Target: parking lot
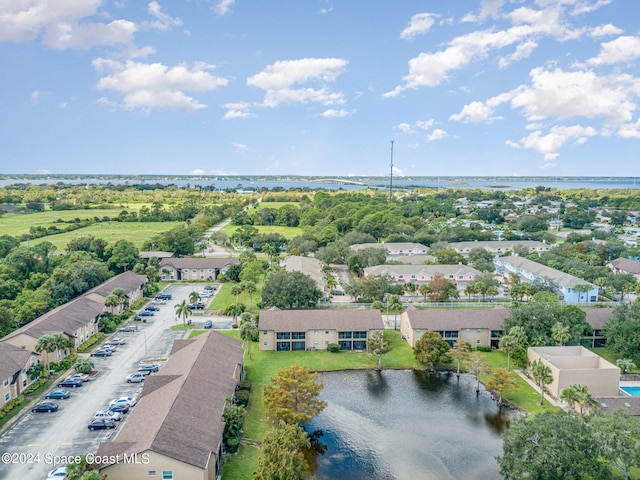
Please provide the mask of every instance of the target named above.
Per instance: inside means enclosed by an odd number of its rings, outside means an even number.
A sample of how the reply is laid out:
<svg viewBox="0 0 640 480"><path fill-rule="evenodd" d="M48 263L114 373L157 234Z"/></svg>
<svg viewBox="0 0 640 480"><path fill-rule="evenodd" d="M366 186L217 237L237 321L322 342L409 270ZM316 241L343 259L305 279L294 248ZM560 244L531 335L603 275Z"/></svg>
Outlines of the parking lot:
<svg viewBox="0 0 640 480"><path fill-rule="evenodd" d="M79 388L68 388L72 396L67 399L54 400L60 406L58 411L49 413L34 413L26 407L23 414L0 438L0 449L4 455L0 468L0 479L44 480L48 471L62 463L60 457L96 452L99 443L114 437L127 417L126 413L114 430L89 431L87 425L97 411L107 407L110 400L124 396L139 397L143 383L127 383L125 379L129 374L135 373L140 365L153 362L162 365L169 355L174 340L184 336L184 331L175 331L168 329L177 323L173 305L187 299L193 288L188 286L172 286L167 289L174 297L151 316L145 318L147 323L137 322L138 332L120 332L110 335L126 339L126 344L117 346L115 353L107 357L91 357L98 372L97 376Z"/></svg>

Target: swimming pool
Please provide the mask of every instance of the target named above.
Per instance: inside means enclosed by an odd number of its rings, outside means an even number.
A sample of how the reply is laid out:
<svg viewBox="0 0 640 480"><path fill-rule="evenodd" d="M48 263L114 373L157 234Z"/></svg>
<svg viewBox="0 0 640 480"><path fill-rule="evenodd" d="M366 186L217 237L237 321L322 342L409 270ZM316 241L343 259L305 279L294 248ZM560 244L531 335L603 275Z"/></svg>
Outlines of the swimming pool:
<svg viewBox="0 0 640 480"><path fill-rule="evenodd" d="M640 397L640 386L626 386L624 387L619 387L619 389L623 391L626 394L630 396L636 396Z"/></svg>

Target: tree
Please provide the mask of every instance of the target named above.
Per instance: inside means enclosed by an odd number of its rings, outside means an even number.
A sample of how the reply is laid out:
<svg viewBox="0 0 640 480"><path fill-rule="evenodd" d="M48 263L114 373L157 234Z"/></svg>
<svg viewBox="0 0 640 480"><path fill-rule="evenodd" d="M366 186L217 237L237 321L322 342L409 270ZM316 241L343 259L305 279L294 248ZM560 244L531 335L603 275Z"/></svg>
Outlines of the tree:
<svg viewBox="0 0 640 480"><path fill-rule="evenodd" d="M617 409L610 415L593 415L588 420L594 431L595 439L604 458L621 473L625 480L629 480L629 472L632 467L640 467L640 418L629 415L624 409Z"/></svg>
<svg viewBox="0 0 640 480"><path fill-rule="evenodd" d="M443 340L439 333L432 331L426 331L415 344L414 349L414 355L417 360L431 370L435 369L436 365L439 364L447 363L452 359L446 354L450 349L449 344Z"/></svg>
<svg viewBox="0 0 640 480"><path fill-rule="evenodd" d="M502 405L503 401L503 395L516 390L518 386L517 376L512 372L510 372L503 368L498 368L493 371L491 376L486 383L486 388L489 390L495 391L498 396L498 405Z"/></svg>
<svg viewBox="0 0 640 480"><path fill-rule="evenodd" d="M473 351L469 356L469 369L474 376L476 380L476 387L475 389L477 396L480 392L480 378L482 374L490 371L490 366L485 361L482 353L478 351Z"/></svg>
<svg viewBox="0 0 640 480"><path fill-rule="evenodd" d="M80 459L80 461L67 464L67 474L65 479L76 480L101 480L106 479L106 476L101 476L98 470L94 469L98 466L95 462L87 460L87 455L83 454Z"/></svg>
<svg viewBox="0 0 640 480"><path fill-rule="evenodd" d="M49 362L48 354L53 353L56 349L55 341L52 335L45 334L39 337L36 343L35 347L35 351L39 353L45 351L45 368L48 368Z"/></svg>
<svg viewBox="0 0 640 480"><path fill-rule="evenodd" d="M111 246L107 247L107 252L108 257L107 264L111 270L117 273L121 273L128 270L132 270L136 263L140 261L138 248L130 241L121 239Z"/></svg>
<svg viewBox="0 0 640 480"><path fill-rule="evenodd" d="M536 384L540 388L541 394L541 398L540 405L544 405L544 391L547 385L551 383L553 379L550 368L539 359L531 363L530 370L530 374Z"/></svg>
<svg viewBox="0 0 640 480"><path fill-rule="evenodd" d="M111 295L114 295L119 300L119 304L124 308L127 308L129 305L129 299L124 289L122 288L116 288L112 291Z"/></svg>
<svg viewBox="0 0 640 480"><path fill-rule="evenodd" d="M297 361L288 369L280 369L277 375L271 378L271 383L264 386L264 402L267 416L276 422L282 421L287 424L294 425L304 425L326 407L327 403L318 398L323 385L317 381L318 374L310 372L306 366L299 365Z"/></svg>
<svg viewBox="0 0 640 480"><path fill-rule="evenodd" d="M175 305L174 308L176 316L179 318L181 317L183 321L183 325L186 325L186 320L191 314L191 310L192 312L191 305L187 304L186 300L184 300L180 303Z"/></svg>
<svg viewBox="0 0 640 480"><path fill-rule="evenodd" d="M442 275L438 273L434 275L434 279L429 282L429 293L428 295L431 301L436 302L443 302L451 298L458 298L459 296L456 286Z"/></svg>
<svg viewBox="0 0 640 480"><path fill-rule="evenodd" d="M588 387L585 385L576 384L571 386L575 389L576 402L579 407L579 413L582 415L587 407L588 408L596 403L595 400L588 390Z"/></svg>
<svg viewBox="0 0 640 480"><path fill-rule="evenodd" d="M425 303L427 299L427 295L429 292L429 285L425 283L423 283L419 285L418 290L419 294L422 295L423 295Z"/></svg>
<svg viewBox="0 0 640 480"><path fill-rule="evenodd" d="M581 302L589 302L589 300L586 295L593 288L594 288L592 285L588 284L584 283L586 284L578 284L573 287L574 291L578 293L578 301ZM584 292L585 296L584 300L582 299L583 295L582 295Z"/></svg>
<svg viewBox="0 0 640 480"><path fill-rule="evenodd" d="M605 326L605 334L607 338L607 347L612 351L625 357L633 358L640 354L640 303L618 305L615 309L611 319Z"/></svg>
<svg viewBox="0 0 640 480"><path fill-rule="evenodd" d="M501 338L499 344L499 349L507 353L507 371L510 371L511 355L516 352L521 348L526 345L527 341L523 328L519 326L513 326L508 332L508 333Z"/></svg>
<svg viewBox="0 0 640 480"><path fill-rule="evenodd" d="M321 291L317 288L315 281L303 273L298 271L291 272L279 271L268 276L264 284L262 291L262 300L263 308L268 308L273 306L283 309L306 308L314 308L323 295Z"/></svg>
<svg viewBox="0 0 640 480"><path fill-rule="evenodd" d="M75 370L79 373L83 373L87 374L92 372L94 368L94 363L90 358L86 357L79 357L76 361L74 365Z"/></svg>
<svg viewBox="0 0 640 480"><path fill-rule="evenodd" d="M560 395L561 400L565 401L568 405L570 410L575 410L575 406L578 402L578 394L576 390L575 385L566 386L562 391Z"/></svg>
<svg viewBox="0 0 640 480"><path fill-rule="evenodd" d="M191 291L189 294L189 302L192 304L194 304L202 299L199 293L195 291Z"/></svg>
<svg viewBox="0 0 640 480"><path fill-rule="evenodd" d="M112 313L114 313L114 309L120 305L120 301L117 296L116 296L112 294L107 296L106 296L104 300L104 306Z"/></svg>
<svg viewBox="0 0 640 480"><path fill-rule="evenodd" d="M402 312L404 306L401 299L400 295L391 295L388 299L388 305L387 303L388 310L394 311L394 330L397 330L397 318L398 312Z"/></svg>
<svg viewBox="0 0 640 480"><path fill-rule="evenodd" d="M278 426L268 431L262 446L258 469L254 476L254 480L306 480L309 470L309 466L304 456L303 449L310 448L310 441L305 431L296 424L290 424L280 421Z"/></svg>
<svg viewBox="0 0 640 480"><path fill-rule="evenodd" d="M505 480L513 480L525 478L542 480L596 478L607 478L606 468L599 460L600 449L593 432L581 419L566 412L554 410L542 412L536 415L523 418L512 424L503 434L503 454L497 458L501 474Z"/></svg>
<svg viewBox="0 0 640 480"><path fill-rule="evenodd" d="M225 451L231 453L235 453L238 449L240 445L241 434L243 422L246 414L246 410L243 406L233 404L231 398L228 398L223 411L223 420L225 424L223 435L225 446Z"/></svg>
<svg viewBox="0 0 640 480"><path fill-rule="evenodd" d="M453 346L447 353L450 357L456 360L457 364L457 370L456 374L458 379L460 377L461 365L462 360L464 360L468 357L469 349L469 344L462 339L463 338L459 338L454 342Z"/></svg>
<svg viewBox="0 0 640 480"><path fill-rule="evenodd" d="M252 307L252 302L253 296L257 291L257 286L255 282L253 281L249 281L249 280L244 282L243 290L247 293L249 294L250 306L249 308L251 311Z"/></svg>
<svg viewBox="0 0 640 480"><path fill-rule="evenodd" d="M494 261L493 263L494 258L493 254L484 248L472 248L469 252L468 257L473 267L478 270L482 272L493 272L495 269Z"/></svg>
<svg viewBox="0 0 640 480"><path fill-rule="evenodd" d="M230 290L230 294L235 297L235 306L233 322L236 323L236 319L238 307L238 299L243 290L241 284L236 284L231 286Z"/></svg>
<svg viewBox="0 0 640 480"><path fill-rule="evenodd" d="M250 359L252 360L251 346L251 342L259 335L259 331L256 323L252 315L247 312L241 313L241 319L239 327L240 334L240 338L246 343L247 347L247 351Z"/></svg>
<svg viewBox="0 0 640 480"><path fill-rule="evenodd" d="M571 337L569 327L564 325L560 322L556 322L552 327L551 332L551 337L555 342L557 346L562 346L569 341Z"/></svg>
<svg viewBox="0 0 640 480"><path fill-rule="evenodd" d="M373 355L378 357L378 370L381 371L382 369L382 356L392 350L388 341L386 341L384 337L384 333L381 329L373 332L371 336L367 342L367 350L369 354Z"/></svg>
<svg viewBox="0 0 640 480"><path fill-rule="evenodd" d="M621 358L616 361L616 365L620 368L623 374L628 374L629 370L636 367L636 365L631 358Z"/></svg>

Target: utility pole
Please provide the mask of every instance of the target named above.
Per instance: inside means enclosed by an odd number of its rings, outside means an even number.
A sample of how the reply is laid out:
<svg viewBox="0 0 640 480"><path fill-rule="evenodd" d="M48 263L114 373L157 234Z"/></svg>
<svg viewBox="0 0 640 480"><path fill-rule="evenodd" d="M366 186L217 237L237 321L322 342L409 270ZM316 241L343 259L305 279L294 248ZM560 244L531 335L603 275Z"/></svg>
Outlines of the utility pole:
<svg viewBox="0 0 640 480"><path fill-rule="evenodd" d="M393 146L394 142L395 141L391 140L391 155L390 170L389 199L389 203L393 202L392 201L393 178Z"/></svg>

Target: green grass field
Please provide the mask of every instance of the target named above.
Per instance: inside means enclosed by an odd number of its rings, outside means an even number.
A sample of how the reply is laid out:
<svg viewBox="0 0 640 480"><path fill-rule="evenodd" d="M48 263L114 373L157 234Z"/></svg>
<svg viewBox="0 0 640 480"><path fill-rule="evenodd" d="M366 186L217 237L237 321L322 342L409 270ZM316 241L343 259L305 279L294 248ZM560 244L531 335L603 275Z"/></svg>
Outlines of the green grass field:
<svg viewBox="0 0 640 480"><path fill-rule="evenodd" d="M284 236L285 238L290 239L303 233L302 228L298 227L270 226L256 226L260 234L274 233L278 233ZM222 229L230 238L235 231L235 230L240 227L233 225L229 224Z"/></svg>
<svg viewBox="0 0 640 480"><path fill-rule="evenodd" d="M244 426L244 438L258 442L263 439L271 424L266 417L263 401L263 388L281 368L288 368L296 361L314 371L331 371L365 369L372 369L377 367L377 358L364 353L354 352L331 353L326 351L306 352L287 352L259 351L258 342L252 342L253 360L245 356L246 377L252 382L251 396ZM238 453L228 458L223 471L223 480L241 480L252 478L258 464L259 449L251 445L244 445ZM383 368L388 369L405 369L422 368L415 360L411 346L401 339L400 332L387 329L384 335L392 347L391 351L383 357ZM520 378L518 391L504 396L506 400L533 414L542 410L556 408L546 404L543 408L536 404L541 396ZM506 367L506 355L500 352L483 353L486 362L494 368ZM222 332L235 338L239 338L239 331Z"/></svg>
<svg viewBox="0 0 640 480"><path fill-rule="evenodd" d="M300 203L296 202L260 202L257 207L257 208L261 209L266 208L278 209L286 205L291 205L296 207L297 209L300 205Z"/></svg>
<svg viewBox="0 0 640 480"><path fill-rule="evenodd" d="M97 238L102 238L110 244L112 244L121 239L127 240L131 242L139 248L141 248L142 244L152 236L159 233L169 230L175 226L181 224L181 222L128 222L124 223L118 222L107 222L96 224L70 232L38 238L30 241L31 246L44 241L48 241L55 245L59 251L64 251L69 241L73 238L92 235Z"/></svg>
<svg viewBox="0 0 640 480"><path fill-rule="evenodd" d="M235 297L230 292L232 287L236 283L223 283L219 286L219 290L208 307L208 310L224 310L230 305L235 303ZM262 287L262 283L257 284L257 290L252 299L253 304L251 309L251 303L250 296L246 293L242 293L238 298L238 302L246 305L247 311L251 311L255 316L259 311L257 304L260 298Z"/></svg>

